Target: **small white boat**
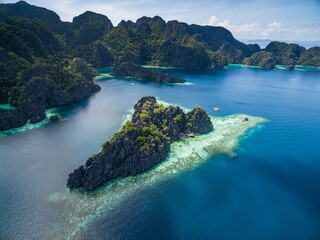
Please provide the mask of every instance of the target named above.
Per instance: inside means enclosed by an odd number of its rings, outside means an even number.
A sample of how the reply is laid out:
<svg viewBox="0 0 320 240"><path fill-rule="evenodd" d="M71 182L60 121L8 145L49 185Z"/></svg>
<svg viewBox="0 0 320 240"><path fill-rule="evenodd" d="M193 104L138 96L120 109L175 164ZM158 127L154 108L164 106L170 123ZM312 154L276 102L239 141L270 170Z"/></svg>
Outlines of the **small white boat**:
<svg viewBox="0 0 320 240"><path fill-rule="evenodd" d="M129 83L130 86L134 86L134 83Z"/></svg>
<svg viewBox="0 0 320 240"><path fill-rule="evenodd" d="M191 133L187 135L189 136L187 137L190 137L194 138L196 136L192 133Z"/></svg>
<svg viewBox="0 0 320 240"><path fill-rule="evenodd" d="M220 109L216 107L213 107L212 110L216 111L220 111Z"/></svg>

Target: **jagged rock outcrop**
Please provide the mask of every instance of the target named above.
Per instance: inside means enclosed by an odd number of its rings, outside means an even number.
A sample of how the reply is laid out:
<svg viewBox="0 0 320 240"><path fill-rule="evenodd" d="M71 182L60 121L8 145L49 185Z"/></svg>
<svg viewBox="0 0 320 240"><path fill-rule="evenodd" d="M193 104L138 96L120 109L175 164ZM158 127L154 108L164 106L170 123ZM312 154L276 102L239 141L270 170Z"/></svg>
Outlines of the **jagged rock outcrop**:
<svg viewBox="0 0 320 240"><path fill-rule="evenodd" d="M300 57L306 50L304 47L300 46L297 44L290 43L292 44L290 44L283 42L272 41L274 42L271 42L266 46L265 51L272 53L276 56L278 57L278 63L284 65L294 65L298 62Z"/></svg>
<svg viewBox="0 0 320 240"><path fill-rule="evenodd" d="M156 52L156 59L157 65L162 66L167 66L183 68L203 69L210 66L210 59L207 52L205 48L202 44L198 43L191 47L185 45L178 41L174 41L173 38L169 38L162 43L159 47ZM171 27L170 21L167 23ZM172 35L171 31L168 35Z"/></svg>
<svg viewBox="0 0 320 240"><path fill-rule="evenodd" d="M51 116L50 117L50 121L58 121L59 120L59 116L57 115L53 115Z"/></svg>
<svg viewBox="0 0 320 240"><path fill-rule="evenodd" d="M315 48L307 50L303 47L296 44L289 44L282 42L272 42L263 50L256 44L245 44L235 39L230 31L222 27L214 26L190 25L175 20L166 22L160 17L141 17L135 22L122 20L117 26L113 26L111 22L106 16L88 11L74 18L72 22L62 22L57 14L47 9L30 5L22 1L13 4L0 4L0 23L7 21L9 17L17 17L28 18L44 25L54 33L59 35L60 42L64 45L65 49L72 58L79 57L96 67L103 67L112 66L132 60L135 64L200 69L211 67L222 70L225 65L232 63L246 63L254 53L258 53L267 57L259 66L272 69L275 62L263 53L269 52L276 57L276 64L285 65L298 65L320 67L320 58L319 49ZM25 57L31 57L23 44L16 44L17 40L11 35L16 52L25 53ZM35 51L43 52L41 47ZM31 38L37 43L36 37Z"/></svg>
<svg viewBox="0 0 320 240"><path fill-rule="evenodd" d="M320 67L320 58L319 49L315 48L307 50L303 47L296 44L289 44L282 42L272 42L263 50L256 44L245 44L235 39L230 31L222 27L214 26L190 25L175 20L166 22L160 17L141 17L135 22L122 20L117 26L113 26L111 22L106 16L88 11L74 18L72 22L62 22L57 14L47 9L34 6L22 1L12 4L0 4L0 23L7 21L9 17L15 17L28 18L44 25L54 33L60 35L59 38L72 58L79 57L96 67L103 67L112 66L132 60L135 64L202 69L210 67L221 69L226 65L232 63L245 63L254 53L267 52L272 53L276 58L276 64L285 65L298 65ZM274 67L272 62L269 58L258 66L269 68ZM16 50L29 56L24 46L20 44ZM97 46L95 42L102 42ZM35 43L37 38L33 38Z"/></svg>
<svg viewBox="0 0 320 240"><path fill-rule="evenodd" d="M203 109L199 107L196 107L186 114L186 132L190 133L194 133L201 134L209 131L212 129L212 125L208 124L208 114Z"/></svg>
<svg viewBox="0 0 320 240"><path fill-rule="evenodd" d="M45 110L52 107L60 106L81 100L87 97L93 92L97 91L101 88L92 82L84 80L80 76L72 85L68 86L68 92L65 91L63 87L58 85L51 81L49 81L44 77L33 77L30 81L26 83L24 89L10 92L13 102L17 107L17 109L12 109L0 112L0 130L6 130L12 128L23 126L29 119L32 124L42 120L46 117ZM23 95L26 99L21 100ZM21 101L18 104L17 101Z"/></svg>
<svg viewBox="0 0 320 240"><path fill-rule="evenodd" d="M73 21L71 27L72 30L66 33L66 38L67 42L73 45L84 44L88 44L100 39L102 39L105 34L113 28L113 26L111 22L106 16L92 12L88 11L78 16L73 18Z"/></svg>
<svg viewBox="0 0 320 240"><path fill-rule="evenodd" d="M77 168L69 176L67 183L68 187L82 187L87 190L91 190L110 180L119 176L124 176L135 175L149 169L166 158L169 150L170 143L189 133L196 134L200 134L210 131L213 127L210 119L207 113L201 108L197 107L185 114L181 108L172 106L165 107L157 103L155 97L142 97L134 107L135 111L131 121L128 121L119 132L115 134L111 140L102 145L102 149L100 153L89 158L84 166Z"/></svg>
<svg viewBox="0 0 320 240"><path fill-rule="evenodd" d="M155 72L150 69L146 68L143 67L132 62L127 62L119 65L114 68L110 75L118 77L133 77L139 79L150 80L163 83L185 83L185 80L179 79L172 76L167 73L159 72Z"/></svg>
<svg viewBox="0 0 320 240"><path fill-rule="evenodd" d="M114 60L109 51L101 42L98 41L94 43L94 47L95 59L96 61L94 66L99 67L101 67L112 66Z"/></svg>
<svg viewBox="0 0 320 240"><path fill-rule="evenodd" d="M313 47L309 49L302 53L299 59L298 64L303 66L307 66L320 67L320 47Z"/></svg>
<svg viewBox="0 0 320 240"><path fill-rule="evenodd" d="M66 22L62 22L59 16L54 12L45 8L35 6L31 5L24 1L18 1L20 2L9 4L0 4L0 23L5 21L7 18L12 17L28 18L33 20L42 24L53 31L62 34L67 29L70 24Z"/></svg>
<svg viewBox="0 0 320 240"><path fill-rule="evenodd" d="M94 69L82 59L78 58L71 59L63 57L64 52L62 47L55 35L50 32L46 27L29 19L15 18L8 18L5 23L0 24L0 103L9 104L17 108L0 112L0 130L23 126L29 119L32 124L42 120L46 117L45 110L49 108L63 105L84 99L94 92L101 88L92 82L93 77L99 75Z"/></svg>
<svg viewBox="0 0 320 240"><path fill-rule="evenodd" d="M224 43L215 54L219 54L225 58L228 64L229 63L241 63L244 57L243 51L239 50L229 43Z"/></svg>
<svg viewBox="0 0 320 240"><path fill-rule="evenodd" d="M8 102L13 106L18 108L0 112L0 130L4 130L22 126L27 123L28 119L32 124L42 120L46 117L45 112L46 109L67 104L81 100L87 97L94 92L100 90L99 86L93 83L92 79L97 73L93 72L91 68L87 68L80 59L80 63L76 58L70 65L69 71L65 71L52 68L45 68L42 66L37 66L24 70L21 75L21 83L19 83L19 87L15 86L10 89L8 93Z"/></svg>
<svg viewBox="0 0 320 240"><path fill-rule="evenodd" d="M253 54L251 57L247 58L244 59L243 63L247 65L255 66L259 66L263 68L270 69L276 68L275 67L278 61L278 58L272 53L264 51L260 51L258 52Z"/></svg>

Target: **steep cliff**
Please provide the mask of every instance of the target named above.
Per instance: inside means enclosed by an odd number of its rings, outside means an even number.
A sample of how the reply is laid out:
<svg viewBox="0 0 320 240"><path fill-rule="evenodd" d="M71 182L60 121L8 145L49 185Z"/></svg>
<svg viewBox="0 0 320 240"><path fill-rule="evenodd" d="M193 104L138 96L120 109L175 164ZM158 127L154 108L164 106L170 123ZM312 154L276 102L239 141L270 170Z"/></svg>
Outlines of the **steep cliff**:
<svg viewBox="0 0 320 240"><path fill-rule="evenodd" d="M135 175L149 169L166 158L169 150L170 143L177 140L182 136L188 134L200 134L210 131L213 127L210 119L205 111L201 108L197 107L185 114L181 108L172 106L165 107L157 103L155 97L142 97L134 107L135 111L131 121L128 121L118 133L114 134L113 138L102 145L102 149L100 153L89 158L84 166L77 168L69 176L67 183L68 187L82 187L87 190L91 190L97 187L103 183L119 176L124 176Z"/></svg>
<svg viewBox="0 0 320 240"><path fill-rule="evenodd" d="M159 16L151 17L141 17L135 22L122 20L117 26L113 26L110 20L105 16L92 12L87 11L74 18L72 22L62 22L57 14L44 8L30 5L23 1L13 4L0 4L0 23L5 21L10 17L18 17L29 18L42 24L59 36L60 41L72 57L79 57L96 67L104 67L118 65L124 62L131 61L137 64L200 69L211 67L222 70L225 65L233 63L246 63L252 61L261 67L272 68L274 64L289 65L319 66L320 52L316 49L308 50L296 44L289 44L282 42L272 42L263 50L256 44L244 44L233 37L232 33L223 27L211 26L190 25L176 20L166 22ZM265 52L272 54L277 58L272 60ZM259 54L250 59L257 51Z"/></svg>
<svg viewBox="0 0 320 240"><path fill-rule="evenodd" d="M44 26L38 23L28 19L18 18L8 18L5 23L0 24L0 103L9 104L17 108L0 112L0 130L4 130L15 127L19 127L25 124L29 119L31 123L38 122L45 118L45 110L48 108L59 106L80 100L88 96L92 93L100 89L99 85L94 84L92 80L98 73L82 59L76 58L70 58L61 44L54 34Z"/></svg>
<svg viewBox="0 0 320 240"><path fill-rule="evenodd" d="M244 64L254 66L259 66L263 68L270 69L276 68L275 67L278 62L278 57L276 56L272 53L264 51L260 51L256 53L255 53L250 57L249 58L245 58L243 61Z"/></svg>

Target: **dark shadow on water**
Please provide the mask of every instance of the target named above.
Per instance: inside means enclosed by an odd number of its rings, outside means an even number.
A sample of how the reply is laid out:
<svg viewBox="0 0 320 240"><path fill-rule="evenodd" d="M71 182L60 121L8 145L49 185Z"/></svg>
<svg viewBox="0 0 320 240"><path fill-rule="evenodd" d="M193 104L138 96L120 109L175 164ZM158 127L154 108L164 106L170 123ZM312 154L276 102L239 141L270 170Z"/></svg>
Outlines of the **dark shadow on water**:
<svg viewBox="0 0 320 240"><path fill-rule="evenodd" d="M90 98L94 96L95 94L99 94L99 92L97 92L90 95L90 96L78 102L69 104L63 106L59 109L59 113L60 113L65 117L67 117L71 115L75 114L75 113L87 108L89 104L90 100Z"/></svg>
<svg viewBox="0 0 320 240"><path fill-rule="evenodd" d="M106 77L108 78L103 78L98 80L96 83L97 83L100 81L102 82L109 81L113 80L120 81L123 83L127 82L127 84L136 84L134 83L140 84L146 86L151 84L161 86L175 87L176 84L163 83L157 82L150 80L146 80L133 78L127 77L128 78L116 77ZM131 85L133 91L134 89L135 85Z"/></svg>

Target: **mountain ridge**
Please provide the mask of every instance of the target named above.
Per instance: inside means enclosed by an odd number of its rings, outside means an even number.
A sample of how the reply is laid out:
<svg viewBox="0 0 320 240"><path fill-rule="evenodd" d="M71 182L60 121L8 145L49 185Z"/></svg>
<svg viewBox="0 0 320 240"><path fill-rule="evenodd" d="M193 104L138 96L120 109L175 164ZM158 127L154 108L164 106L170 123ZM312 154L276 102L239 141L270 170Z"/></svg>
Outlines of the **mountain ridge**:
<svg viewBox="0 0 320 240"><path fill-rule="evenodd" d="M278 65L287 65L290 71L297 65L320 67L320 47L314 47L307 49L296 44L291 44L275 41L270 43L265 49L261 49L257 44L245 44L234 38L231 32L222 27L191 25L175 20L166 22L160 16L150 17L141 17L135 22L123 20L115 27L107 16L88 11L73 18L73 22L63 22L55 12L20 1L14 4L0 4L0 104L10 104L16 108L0 112L0 130L23 126L27 121L38 122L45 118L45 112L47 108L59 106L81 100L101 88L91 80L98 74L92 67L118 66L124 63L130 62L137 65L144 65L200 69L210 68L223 69L226 65L235 63L259 66L264 68L271 69Z"/></svg>
<svg viewBox="0 0 320 240"><path fill-rule="evenodd" d="M10 17L27 17L44 25L60 38L61 44L68 48L71 56L81 58L96 67L114 66L124 62L132 61L137 64L146 65L154 65L166 67L177 67L201 69L211 67L221 70L225 65L237 63L254 63L258 66L271 69L278 65L298 65L320 67L320 48L314 47L309 49L299 46L294 48L300 48L302 52L297 55L291 44L272 41L265 49L261 49L258 44L246 44L234 38L231 32L223 27L213 26L190 25L176 20L164 21L160 16L149 17L143 16L134 22L130 20L126 21L123 20L115 27L107 16L89 11L83 13L73 18L72 22L63 22L57 14L50 10L31 5L23 1L12 4L0 4L0 23ZM278 54L277 49L281 51L287 54ZM272 45L277 46L271 49Z"/></svg>

